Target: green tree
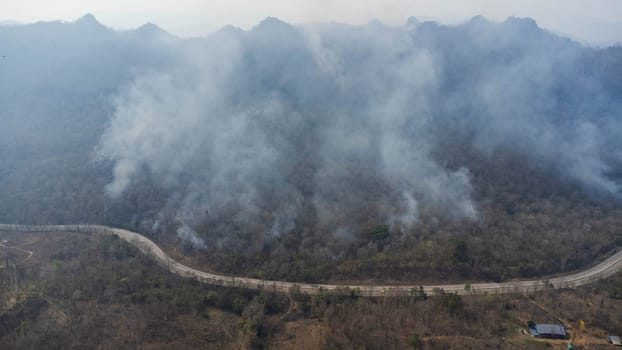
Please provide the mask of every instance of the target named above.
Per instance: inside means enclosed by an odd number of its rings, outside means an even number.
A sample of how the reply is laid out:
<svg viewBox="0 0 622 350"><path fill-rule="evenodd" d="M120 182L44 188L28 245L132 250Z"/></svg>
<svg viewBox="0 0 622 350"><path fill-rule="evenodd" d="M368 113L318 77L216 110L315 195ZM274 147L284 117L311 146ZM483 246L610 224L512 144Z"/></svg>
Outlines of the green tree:
<svg viewBox="0 0 622 350"><path fill-rule="evenodd" d="M417 334L412 334L412 335L409 339L408 344L413 350L417 350L422 348L422 342L420 338Z"/></svg>

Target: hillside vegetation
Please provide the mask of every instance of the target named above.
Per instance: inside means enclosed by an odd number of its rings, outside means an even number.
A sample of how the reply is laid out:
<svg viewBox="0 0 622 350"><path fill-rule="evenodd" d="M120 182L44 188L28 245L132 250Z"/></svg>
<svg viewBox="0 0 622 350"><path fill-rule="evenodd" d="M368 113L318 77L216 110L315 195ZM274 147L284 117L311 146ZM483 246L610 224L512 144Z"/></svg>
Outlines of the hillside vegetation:
<svg viewBox="0 0 622 350"><path fill-rule="evenodd" d="M0 66L0 222L32 224L90 223L124 227L146 234L181 260L219 272L296 281L363 280L441 281L446 279L499 281L510 278L539 276L581 268L622 244L620 186L622 171L622 47L600 49L587 47L543 30L531 19L510 18L497 24L480 17L454 27L412 19L398 28L375 22L362 26L327 24L293 26L271 17L246 32L229 26L203 39L179 39L150 24L133 31L113 31L89 15L71 23L45 22L22 26L0 27L3 56Z"/></svg>
<svg viewBox="0 0 622 350"><path fill-rule="evenodd" d="M0 247L0 349L168 349L172 347L218 349L413 349L473 349L492 348L515 349L564 349L565 342L536 340L520 333L527 320L553 323L562 322L577 342L593 349L607 348L605 334L620 332L622 322L618 316L621 306L622 277L618 276L591 286L568 291L552 290L528 296L514 295L457 296L440 292L432 295L418 293L410 297L382 298L362 298L353 294L349 296L320 295L311 297L293 292L287 295L212 287L172 275L120 239L65 233L2 233L2 239L34 254L29 258ZM585 331L579 328L580 319L587 325Z"/></svg>

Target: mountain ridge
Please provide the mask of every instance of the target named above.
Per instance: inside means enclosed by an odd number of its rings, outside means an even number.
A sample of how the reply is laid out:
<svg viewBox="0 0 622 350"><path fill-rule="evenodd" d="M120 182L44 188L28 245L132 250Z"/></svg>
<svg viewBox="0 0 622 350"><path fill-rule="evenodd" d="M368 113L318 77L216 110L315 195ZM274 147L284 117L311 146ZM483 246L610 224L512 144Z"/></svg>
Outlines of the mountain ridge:
<svg viewBox="0 0 622 350"><path fill-rule="evenodd" d="M102 26L94 17L85 17L81 24L102 30L81 30L77 22L0 28L7 58L0 65L0 101L1 105L0 154L6 165L0 169L0 195L11 200L0 206L0 221L41 223L90 222L130 228L177 246L212 270L246 274L254 268L271 277L306 281L321 278L371 278L382 275L398 280L431 274L500 280L507 276L532 277L577 266L616 246L620 176L618 119L621 109L620 48L595 49L552 35L530 20L511 19L501 23L479 18L454 27L426 21L410 26L320 24L293 26L273 18L249 31L232 28L200 39L145 40L153 33L162 33L154 24L131 31L116 31ZM529 249L532 259L526 261L518 248L538 238L556 247ZM583 221L599 230L593 235L582 235ZM306 268L280 269L295 260ZM232 260L228 252L243 252L243 256ZM556 246L561 236L573 244ZM469 254L451 252L466 248Z"/></svg>

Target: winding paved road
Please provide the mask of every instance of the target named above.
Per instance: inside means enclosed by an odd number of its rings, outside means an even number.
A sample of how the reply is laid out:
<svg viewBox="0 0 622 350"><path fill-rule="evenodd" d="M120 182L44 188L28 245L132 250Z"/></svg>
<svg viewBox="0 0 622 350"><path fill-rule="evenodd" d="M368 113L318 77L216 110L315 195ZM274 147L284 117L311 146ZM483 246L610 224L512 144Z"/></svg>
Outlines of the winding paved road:
<svg viewBox="0 0 622 350"><path fill-rule="evenodd" d="M137 233L127 230L96 225L67 225L45 226L15 225L0 225L0 231L43 232L76 232L107 235L116 235L139 249L171 272L183 277L194 278L201 282L215 285L272 291L286 293L297 291L309 294L331 293L336 294L346 294L355 293L362 296L399 296L410 295L413 289L418 289L420 285L357 285L319 284L288 282L220 275L198 270L179 263L168 256L162 249L149 239ZM472 283L468 289L464 284L454 284L424 285L422 290L429 295L439 289L459 294L478 294L525 293L554 288L571 288L590 283L606 278L622 269L622 250L594 266L571 274L543 279L513 281L498 283Z"/></svg>

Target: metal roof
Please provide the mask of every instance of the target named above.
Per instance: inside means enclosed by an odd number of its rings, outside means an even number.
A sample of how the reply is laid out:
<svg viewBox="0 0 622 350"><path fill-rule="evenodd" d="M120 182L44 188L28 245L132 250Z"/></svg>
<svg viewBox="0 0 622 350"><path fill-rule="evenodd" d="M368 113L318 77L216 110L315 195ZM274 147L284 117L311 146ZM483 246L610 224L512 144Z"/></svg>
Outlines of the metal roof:
<svg viewBox="0 0 622 350"><path fill-rule="evenodd" d="M565 329L562 325L548 324L536 324L535 327L536 332L540 335L546 334L547 335L556 335L565 337L566 333Z"/></svg>

